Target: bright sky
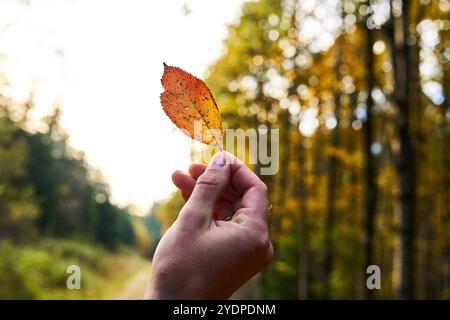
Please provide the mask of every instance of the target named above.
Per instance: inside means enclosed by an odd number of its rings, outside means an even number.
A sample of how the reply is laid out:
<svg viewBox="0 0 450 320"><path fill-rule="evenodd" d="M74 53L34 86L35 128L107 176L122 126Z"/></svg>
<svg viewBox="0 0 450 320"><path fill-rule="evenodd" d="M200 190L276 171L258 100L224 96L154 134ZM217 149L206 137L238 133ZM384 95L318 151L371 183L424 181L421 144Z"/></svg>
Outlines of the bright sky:
<svg viewBox="0 0 450 320"><path fill-rule="evenodd" d="M164 62L181 67L201 77L207 65L212 63L221 53L223 40L227 34L226 25L235 21L238 17L243 0L214 1L208 0L172 1L126 0L76 0L32 1L2 0L0 4L0 47L2 71L10 83L9 91L3 92L17 100L25 100L34 89L36 105L35 117L48 113L57 100L63 109L62 124L70 135L70 145L85 152L90 165L101 170L111 186L113 202L121 205L132 204L136 205L140 213L145 213L154 201L166 198L174 189L171 179L172 172L176 169L186 169L189 162L190 140L174 127L162 111L159 101L159 95L162 90L160 82ZM187 7L190 13L185 15Z"/></svg>

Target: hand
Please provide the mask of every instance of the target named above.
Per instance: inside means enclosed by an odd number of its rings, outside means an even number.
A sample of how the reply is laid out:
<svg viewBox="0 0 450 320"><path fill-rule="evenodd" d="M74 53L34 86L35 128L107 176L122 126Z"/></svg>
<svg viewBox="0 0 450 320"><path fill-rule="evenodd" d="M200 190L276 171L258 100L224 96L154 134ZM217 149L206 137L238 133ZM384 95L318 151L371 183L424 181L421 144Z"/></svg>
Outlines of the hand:
<svg viewBox="0 0 450 320"><path fill-rule="evenodd" d="M224 151L215 155L208 166L197 164L190 165L190 176L177 170L172 177L175 184L181 191L186 202L177 219L163 236L155 252L152 267L152 274L146 297L152 299L227 299L242 285L272 261L273 249L268 232L268 210L267 187L256 175L234 156Z"/></svg>

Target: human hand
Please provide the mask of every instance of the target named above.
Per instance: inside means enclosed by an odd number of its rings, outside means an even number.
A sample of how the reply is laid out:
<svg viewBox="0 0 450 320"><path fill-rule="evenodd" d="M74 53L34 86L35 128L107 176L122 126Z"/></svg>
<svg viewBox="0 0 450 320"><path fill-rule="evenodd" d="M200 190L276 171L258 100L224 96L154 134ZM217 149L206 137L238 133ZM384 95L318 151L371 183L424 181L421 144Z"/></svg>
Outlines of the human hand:
<svg viewBox="0 0 450 320"><path fill-rule="evenodd" d="M229 153L222 152L215 155L208 166L194 163L189 169L190 175L177 171L173 174L172 179L187 201L173 225L166 232L159 243L153 259L151 279L146 294L146 298L153 299L227 299L242 285L272 261L273 255L273 248L269 238L268 227L268 210L267 187L255 174L240 161Z"/></svg>

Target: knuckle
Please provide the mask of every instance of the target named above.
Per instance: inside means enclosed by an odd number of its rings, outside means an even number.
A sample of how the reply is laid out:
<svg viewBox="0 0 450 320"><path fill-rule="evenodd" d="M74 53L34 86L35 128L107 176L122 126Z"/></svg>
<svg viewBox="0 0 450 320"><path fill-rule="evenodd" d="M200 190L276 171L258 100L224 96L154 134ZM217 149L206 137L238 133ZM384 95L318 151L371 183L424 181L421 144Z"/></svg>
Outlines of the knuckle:
<svg viewBox="0 0 450 320"><path fill-rule="evenodd" d="M208 172L208 174L202 174L197 180L196 185L201 187L208 186L215 186L219 184L220 183L220 179L219 175L218 175L213 172Z"/></svg>
<svg viewBox="0 0 450 320"><path fill-rule="evenodd" d="M268 189L267 185L264 182L260 181L261 182L257 185L257 189L262 193L265 195L267 195L269 190Z"/></svg>

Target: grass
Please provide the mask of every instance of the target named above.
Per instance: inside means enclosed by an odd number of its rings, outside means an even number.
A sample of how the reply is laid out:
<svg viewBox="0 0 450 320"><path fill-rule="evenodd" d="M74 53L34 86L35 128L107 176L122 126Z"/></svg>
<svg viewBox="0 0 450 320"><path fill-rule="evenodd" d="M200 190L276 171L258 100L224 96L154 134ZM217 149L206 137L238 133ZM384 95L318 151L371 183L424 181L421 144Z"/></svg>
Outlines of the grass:
<svg viewBox="0 0 450 320"><path fill-rule="evenodd" d="M69 240L47 239L33 245L21 246L15 246L11 243L6 241L0 241L0 299L102 299L109 298L119 291L128 279L144 268L149 266L149 262L130 249L123 249L114 254L102 248L85 243ZM69 276L66 272L69 265L76 265L80 267L81 273L81 290L71 290L67 289L66 281Z"/></svg>

